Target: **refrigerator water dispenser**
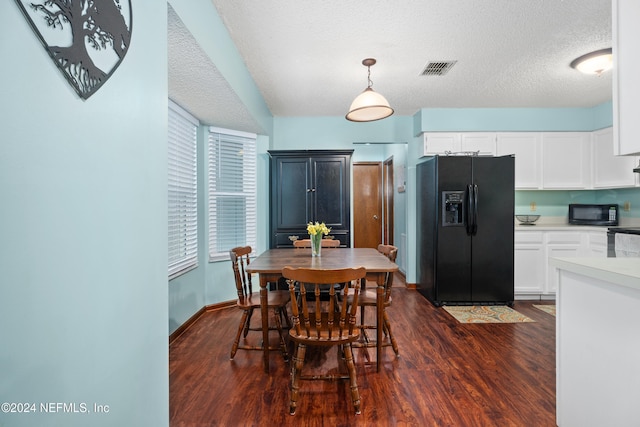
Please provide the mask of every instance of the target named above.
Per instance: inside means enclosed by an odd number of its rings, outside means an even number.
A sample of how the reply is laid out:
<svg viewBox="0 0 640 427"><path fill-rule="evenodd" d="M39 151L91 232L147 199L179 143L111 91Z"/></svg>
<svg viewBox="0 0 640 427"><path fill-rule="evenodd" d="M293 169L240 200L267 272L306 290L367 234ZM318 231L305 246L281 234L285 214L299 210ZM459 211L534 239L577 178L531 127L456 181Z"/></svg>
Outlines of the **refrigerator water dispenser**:
<svg viewBox="0 0 640 427"><path fill-rule="evenodd" d="M465 191L442 191L442 226L464 226L464 199Z"/></svg>

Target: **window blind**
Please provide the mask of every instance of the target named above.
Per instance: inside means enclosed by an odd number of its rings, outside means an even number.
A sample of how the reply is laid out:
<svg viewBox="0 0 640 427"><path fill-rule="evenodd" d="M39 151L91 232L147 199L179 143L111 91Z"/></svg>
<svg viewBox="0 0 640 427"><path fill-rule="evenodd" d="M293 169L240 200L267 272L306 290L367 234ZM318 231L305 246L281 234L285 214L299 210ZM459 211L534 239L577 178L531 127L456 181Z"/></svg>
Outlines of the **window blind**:
<svg viewBox="0 0 640 427"><path fill-rule="evenodd" d="M215 128L210 128L208 143L208 189L209 257L210 261L229 259L229 250L235 247L248 245L255 249L257 240L256 185L256 135L247 133Z"/></svg>
<svg viewBox="0 0 640 427"><path fill-rule="evenodd" d="M199 122L175 103L169 100L168 129L168 242L168 268L169 280L197 266L197 131Z"/></svg>

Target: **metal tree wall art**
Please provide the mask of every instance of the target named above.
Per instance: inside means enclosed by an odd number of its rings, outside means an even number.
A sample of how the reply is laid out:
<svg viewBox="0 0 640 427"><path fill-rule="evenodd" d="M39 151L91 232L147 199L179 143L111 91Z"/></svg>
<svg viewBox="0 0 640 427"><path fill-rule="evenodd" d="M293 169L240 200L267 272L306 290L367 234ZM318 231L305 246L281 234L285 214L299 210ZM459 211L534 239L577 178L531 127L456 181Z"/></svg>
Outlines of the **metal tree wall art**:
<svg viewBox="0 0 640 427"><path fill-rule="evenodd" d="M132 23L131 0L16 0L25 17L40 40L53 61L81 98L87 99L101 87L111 76L125 57L130 44Z"/></svg>

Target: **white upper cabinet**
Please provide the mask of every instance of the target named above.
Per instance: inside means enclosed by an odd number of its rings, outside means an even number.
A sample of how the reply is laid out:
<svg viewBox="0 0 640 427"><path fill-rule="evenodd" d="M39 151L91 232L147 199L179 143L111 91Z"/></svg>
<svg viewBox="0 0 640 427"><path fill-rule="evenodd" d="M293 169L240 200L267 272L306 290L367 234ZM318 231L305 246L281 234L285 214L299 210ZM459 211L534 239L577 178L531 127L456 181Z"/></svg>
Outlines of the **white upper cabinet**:
<svg viewBox="0 0 640 427"><path fill-rule="evenodd" d="M613 128L607 128L602 130L596 131L591 133L592 142L593 188L609 188L632 187L636 185L638 175L632 171L636 164L636 157L632 156L613 156Z"/></svg>
<svg viewBox="0 0 640 427"><path fill-rule="evenodd" d="M590 133L584 132L543 132L542 141L543 189L579 189L590 188L591 184L590 175Z"/></svg>
<svg viewBox="0 0 640 427"><path fill-rule="evenodd" d="M515 155L515 190L534 190L553 189L562 190L635 187L640 185L638 174L632 172L638 161L637 156L614 156L613 151L614 142L613 127L591 132L436 132L423 134L424 156L472 153L482 155Z"/></svg>
<svg viewBox="0 0 640 427"><path fill-rule="evenodd" d="M614 152L617 155L640 154L640 54L640 28L637 23L640 16L640 2L631 0L612 0L612 20L613 58L614 62L613 73Z"/></svg>
<svg viewBox="0 0 640 427"><path fill-rule="evenodd" d="M491 156L496 154L496 133L463 133L461 136L461 150L459 151L477 153L480 155L487 155Z"/></svg>
<svg viewBox="0 0 640 427"><path fill-rule="evenodd" d="M423 145L424 143L423 155L427 156L432 155L443 155L450 152L457 152L461 151L461 133L442 133L438 132L436 133L423 133Z"/></svg>
<svg viewBox="0 0 640 427"><path fill-rule="evenodd" d="M515 189L539 189L542 185L541 173L542 169L541 160L541 134L528 132L517 132L513 133L497 133L497 156L507 155L511 154L515 155Z"/></svg>
<svg viewBox="0 0 640 427"><path fill-rule="evenodd" d="M446 133L437 132L433 133L423 133L424 148L423 153L425 156L438 155L474 153L491 156L496 154L496 133L492 132L484 132L474 133L470 132Z"/></svg>

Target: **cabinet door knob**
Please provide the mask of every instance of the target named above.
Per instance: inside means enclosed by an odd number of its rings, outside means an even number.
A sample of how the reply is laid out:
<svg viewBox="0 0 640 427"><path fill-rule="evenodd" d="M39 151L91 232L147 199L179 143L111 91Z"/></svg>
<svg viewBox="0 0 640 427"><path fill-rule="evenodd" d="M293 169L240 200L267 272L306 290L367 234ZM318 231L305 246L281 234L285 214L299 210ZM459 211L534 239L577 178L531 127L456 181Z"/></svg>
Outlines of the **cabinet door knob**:
<svg viewBox="0 0 640 427"><path fill-rule="evenodd" d="M378 220L378 215L373 215L373 219Z"/></svg>

